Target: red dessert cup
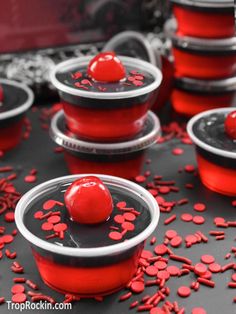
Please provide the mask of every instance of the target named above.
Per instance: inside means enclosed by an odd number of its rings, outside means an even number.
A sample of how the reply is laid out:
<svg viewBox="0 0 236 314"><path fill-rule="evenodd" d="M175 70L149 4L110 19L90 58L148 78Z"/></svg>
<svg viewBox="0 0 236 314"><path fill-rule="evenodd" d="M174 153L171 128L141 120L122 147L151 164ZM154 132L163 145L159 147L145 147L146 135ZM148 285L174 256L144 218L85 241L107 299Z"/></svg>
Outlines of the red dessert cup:
<svg viewBox="0 0 236 314"><path fill-rule="evenodd" d="M227 39L204 39L180 36L175 33L176 28L175 21L172 19L166 23L165 29L167 34L172 40L174 61L175 61L175 75L179 77L188 77L198 79L221 79L235 76L236 70L236 37L232 37Z"/></svg>
<svg viewBox="0 0 236 314"><path fill-rule="evenodd" d="M69 85L64 82L59 78L74 71L83 71L87 68L92 56L87 57L83 57L63 62L56 66L51 76L52 83L58 89L64 109L67 125L71 132L83 139L98 142L111 142L120 141L132 138L142 130L155 92L161 84L162 76L161 72L155 67L147 62L128 57L119 57L125 68L133 69L139 73L148 73L151 79L147 85L133 87L129 82L117 82L119 90L114 89L114 84L109 83L103 84L99 87L106 88L101 91L97 90L96 91L80 89ZM109 90L113 85L113 91ZM129 75L127 70L127 77Z"/></svg>
<svg viewBox="0 0 236 314"><path fill-rule="evenodd" d="M214 80L210 81L202 80L198 80L186 78L176 78L175 83L175 87L173 91L171 96L171 100L172 106L176 112L182 115L189 117L204 111L216 108L229 107L236 105L236 78L232 78L223 80Z"/></svg>
<svg viewBox="0 0 236 314"><path fill-rule="evenodd" d="M139 257L144 246L145 241L157 227L159 216L159 208L157 202L149 192L140 186L127 180L115 177L103 175L99 175L99 177L107 187L127 196L131 201L135 199L140 204L149 212L150 220L144 229L136 235L126 240L121 242L103 246L102 244L95 247L71 247L67 245L61 246L43 239L31 230L26 223L26 219L27 213L34 209L35 203L54 193L64 193L66 187L76 180L87 175L76 175L57 178L41 184L32 189L23 196L17 205L15 216L15 220L19 231L30 244L36 263L39 272L43 280L47 285L56 290L63 293L68 293L84 297L93 297L107 295L125 287L137 270Z"/></svg>
<svg viewBox="0 0 236 314"><path fill-rule="evenodd" d="M236 145L227 135L224 130L224 121L229 112L234 111L232 108L223 108L219 109L215 109L203 112L195 116L188 122L187 129L189 135L196 147L196 151L199 173L202 183L209 189L222 194L230 196L236 196ZM233 145L235 147L234 151L229 147ZM209 138L211 142L207 139Z"/></svg>
<svg viewBox="0 0 236 314"><path fill-rule="evenodd" d="M177 34L181 36L188 36L204 38L223 38L230 37L234 36L235 31L234 12L234 4L232 0L187 0L171 0L173 3L173 13L177 20L178 24Z"/></svg>
<svg viewBox="0 0 236 314"><path fill-rule="evenodd" d="M34 97L32 91L25 85L21 83L4 79L0 79L0 84L2 87L3 95L3 99L0 105L0 150L7 151L13 148L19 144L21 140L22 136L22 129L24 120L25 112L29 109L33 102Z"/></svg>
<svg viewBox="0 0 236 314"><path fill-rule="evenodd" d="M74 136L67 130L63 111L59 111L53 118L51 124L50 134L53 140L59 145L65 149L65 160L70 173L74 174L81 173L102 173L121 177L129 179L133 179L139 174L143 166L146 149L156 142L160 135L160 125L159 120L155 115L155 114L149 111L147 119L145 123L143 131L139 134L140 135L129 141L116 143L97 143L79 140L79 138Z"/></svg>

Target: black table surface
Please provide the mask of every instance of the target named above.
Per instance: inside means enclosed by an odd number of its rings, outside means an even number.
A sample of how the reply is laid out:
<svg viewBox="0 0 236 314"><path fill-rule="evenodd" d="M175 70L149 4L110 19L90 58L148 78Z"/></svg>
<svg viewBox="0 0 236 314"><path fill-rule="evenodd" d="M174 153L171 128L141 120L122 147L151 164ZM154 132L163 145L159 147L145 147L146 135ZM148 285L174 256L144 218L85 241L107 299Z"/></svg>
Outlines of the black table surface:
<svg viewBox="0 0 236 314"><path fill-rule="evenodd" d="M182 237L200 230L208 235L209 230L216 229L213 223L214 216L222 216L229 220L235 220L236 209L231 206L232 198L222 196L212 192L203 187L198 177L186 172L178 173L178 169L188 164L196 165L193 145L183 145L177 138L168 142L154 146L148 150L148 156L152 161L150 165L144 165L145 170L150 170L153 175L162 175L165 180L174 179L180 189L180 193L170 193L165 199L170 200L176 200L187 197L190 203L175 207L171 214L161 214L160 222L154 234L157 238L158 243L162 243L164 234L167 229L175 229ZM56 154L52 151L56 146L50 139L47 131L40 127L39 112L30 112L28 116L32 123L33 128L29 139L25 141L18 147L7 153L0 162L1 166L12 165L19 175L14 184L20 192L24 193L34 186L47 180L68 174L64 161L63 154ZM192 274L178 278L171 278L167 284L171 290L168 300L172 301L177 300L180 306L185 308L185 313L190 314L193 307L204 307L208 314L231 314L236 313L236 304L233 304L233 299L236 295L236 290L228 288L227 284L231 279L233 271L229 269L226 273L212 275L216 285L214 289L201 285L198 292L193 292L189 298L183 299L177 295L178 286L185 285L189 286L196 277ZM127 301L119 303L119 297L124 294L125 290L119 292L105 298L103 302L88 299L84 299L74 304L70 313L97 314L114 314L135 313L137 309L129 310L130 303L135 300L140 300L146 294L151 294L156 291L156 287L148 287L142 294L133 296ZM217 241L209 235L209 242L195 245L187 249L183 245L179 248L172 250L177 254L191 258L194 263L200 262L201 254L213 254L219 264L224 265L230 261L235 262L233 254L229 260L224 260L225 256L235 244L235 228L224 229L226 236L225 240ZM64 297L46 286L42 281L37 270L29 245L19 233L13 243L7 246L11 250L16 249L18 254L17 259L25 268L24 277L29 278L39 285L40 291L55 298L57 302L62 302ZM7 300L11 300L12 279L16 275L10 271L11 260L4 257L0 262L0 296L4 296ZM191 222L187 223L180 220L181 213L187 212L198 215L193 209L193 203L202 202L207 205L207 210L201 214L206 218L206 222L199 227ZM38 169L37 182L33 183L25 183L24 178L32 168ZM170 226L164 226L163 221L173 213L177 214L177 219ZM18 310L9 310L7 304L0 305L0 313L5 314L11 312L17 314ZM175 157L170 151L176 147L184 148L184 154ZM192 190L184 188L186 183L192 183L196 187ZM14 223L7 223L8 233L14 229ZM169 261L169 265L181 265L181 263ZM1 215L0 220L0 225L6 224ZM154 246L150 247L148 240L146 246L153 251ZM54 311L43 311L48 314ZM67 309L59 312L66 313ZM151 177L147 180L151 181Z"/></svg>

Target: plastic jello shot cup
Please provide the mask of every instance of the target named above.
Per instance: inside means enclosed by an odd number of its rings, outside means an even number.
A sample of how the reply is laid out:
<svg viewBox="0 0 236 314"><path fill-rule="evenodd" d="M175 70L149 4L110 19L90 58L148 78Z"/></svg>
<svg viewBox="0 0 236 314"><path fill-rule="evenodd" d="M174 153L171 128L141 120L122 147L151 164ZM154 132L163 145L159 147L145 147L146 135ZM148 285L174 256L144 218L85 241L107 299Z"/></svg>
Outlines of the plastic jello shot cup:
<svg viewBox="0 0 236 314"><path fill-rule="evenodd" d="M173 4L173 12L177 20L178 24L178 28L177 33L181 35L204 38L221 38L230 37L234 36L235 31L234 14L234 5L233 1L229 0L171 0Z"/></svg>
<svg viewBox="0 0 236 314"><path fill-rule="evenodd" d="M112 52L107 53L103 52L96 56L81 57L63 62L57 65L51 74L51 78L52 84L56 87L59 92L63 106L67 126L70 131L82 139L95 142L118 142L129 139L141 132L147 117L147 113L152 104L153 98L161 83L162 79L162 75L160 71L150 63L133 58L127 57L118 57Z"/></svg>
<svg viewBox="0 0 236 314"><path fill-rule="evenodd" d="M180 77L187 77L197 79L203 79L210 80L223 79L236 76L236 37L225 38L221 39L209 39L181 36L176 33L176 24L174 19L170 19L165 26L166 35L171 38L173 47L172 50L174 58L175 72L175 76Z"/></svg>
<svg viewBox="0 0 236 314"><path fill-rule="evenodd" d="M11 150L15 147L21 142L23 126L25 114L30 107L33 103L34 98L33 93L27 86L23 84L18 82L5 79L0 79L0 150L5 151Z"/></svg>
<svg viewBox="0 0 236 314"><path fill-rule="evenodd" d="M171 100L172 106L176 112L187 117L191 117L199 113L204 111L209 110L216 108L229 107L236 105L236 77L220 80L199 80L184 77L180 78L175 78L175 85L171 95Z"/></svg>
<svg viewBox="0 0 236 314"><path fill-rule="evenodd" d="M127 180L112 176L83 174L57 178L43 183L33 188L23 196L17 205L15 215L16 224L21 234L30 244L38 270L43 281L53 289L63 293L68 293L84 297L93 297L107 295L125 287L137 270L139 258L146 240L157 227L159 218L159 207L153 196L141 186ZM101 179L104 189L112 195L113 209L105 221L91 225L87 223L78 222L71 218L68 211L70 202L71 190L79 199L72 199L82 206L76 214L84 215L83 217L90 218L95 216L91 209L84 210L93 197L100 195L96 189L95 193L90 192L85 197L84 189L93 190L94 186L92 182L85 182L82 186L81 193L77 194L76 186L72 189L71 184L77 184L78 180L87 180L89 175L90 180L96 178L96 182ZM105 201L100 196L98 201L95 197L91 202L97 206L107 206L107 195ZM54 213L46 219L42 218L41 210L44 214L50 211ZM129 214L131 221L127 221L127 208L133 208Z"/></svg>
<svg viewBox="0 0 236 314"><path fill-rule="evenodd" d="M189 135L195 145L200 178L203 184L209 189L222 194L230 196L236 196L236 126L236 114L233 115L234 109L232 108L222 108L220 109L215 109L203 112L195 116L188 122L187 129ZM231 131L235 136L235 138L229 135ZM226 118L232 114L233 118Z"/></svg>
<svg viewBox="0 0 236 314"><path fill-rule="evenodd" d="M149 110L147 118L142 131L135 137L127 141L116 142L112 143L100 143L81 140L80 138L73 135L67 128L63 111L59 111L53 118L51 122L50 135L53 140L59 145L64 148L64 156L69 173L73 174L90 173L100 173L122 177L128 179L134 179L142 170L147 149L156 143L159 138L161 133L161 129L159 120L155 114L150 111Z"/></svg>

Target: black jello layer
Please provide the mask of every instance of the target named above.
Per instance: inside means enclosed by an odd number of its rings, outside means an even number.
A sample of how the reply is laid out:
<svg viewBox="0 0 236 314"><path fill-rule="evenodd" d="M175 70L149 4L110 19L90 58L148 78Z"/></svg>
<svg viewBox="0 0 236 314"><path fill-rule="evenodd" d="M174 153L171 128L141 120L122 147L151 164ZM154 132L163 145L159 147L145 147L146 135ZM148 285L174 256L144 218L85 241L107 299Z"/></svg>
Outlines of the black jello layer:
<svg viewBox="0 0 236 314"><path fill-rule="evenodd" d="M231 93L233 96L235 92L233 89L234 89L234 86L229 84L224 87L221 87L217 89L214 85L208 89L207 90L207 85L204 90L202 87L202 85L197 85L196 86L197 82L193 83L189 83L181 81L181 79L176 78L174 83L174 87L191 95L208 95L212 96L217 95L227 95ZM225 90L222 89L224 88Z"/></svg>
<svg viewBox="0 0 236 314"><path fill-rule="evenodd" d="M19 115L17 115L13 117L8 118L1 120L0 121L0 130L1 132L1 128L6 128L12 126L10 125L19 121L23 118L25 114L23 113L22 115L22 113Z"/></svg>
<svg viewBox="0 0 236 314"><path fill-rule="evenodd" d="M87 76L86 70L78 68L74 70L69 72L65 72L57 73L56 78L62 83L71 88L83 91L101 93L101 95L104 93L114 93L114 95L118 92L126 92L136 90L147 86L154 82L154 77L145 71L140 72L132 67L127 67L126 69L127 73L126 77L123 81L107 83L103 82L95 82ZM60 96L64 101L74 105L78 105L82 107L93 108L110 109L119 108L123 108L135 106L139 104L143 104L150 98L150 92L143 95L129 98L115 99L99 99L86 97L76 96L64 92L60 92ZM137 75L143 76L143 79L138 81L143 85L137 86L127 78L133 77L134 79L135 75L129 73L132 71L137 71ZM74 79L72 74L77 72L75 71L80 71L83 76L78 79ZM75 84L79 82L85 88L76 87ZM91 83L83 85L81 82L84 80L87 80Z"/></svg>
<svg viewBox="0 0 236 314"><path fill-rule="evenodd" d="M124 108L131 107L139 105L142 105L149 100L151 96L150 93L146 93L146 94L129 98L115 99L100 99L88 98L79 96L75 96L64 92L59 92L61 99L67 103L78 106L86 108L104 109L111 110L118 108Z"/></svg>
<svg viewBox="0 0 236 314"><path fill-rule="evenodd" d="M211 7L209 4L209 7L203 6L201 8L200 4L199 6L189 4L179 3L175 3L173 4L184 8L189 9L200 12L207 12L211 14L219 14L219 19L221 18L221 14L223 13L227 13L232 14L232 18L234 14L233 0L232 2L232 7Z"/></svg>
<svg viewBox="0 0 236 314"><path fill-rule="evenodd" d="M144 241L136 246L124 251L115 254L102 256L84 257L68 256L59 254L55 252L51 252L32 245L33 250L41 256L42 256L49 261L53 263L69 266L82 267L103 267L109 265L116 264L120 262L125 261L135 256L139 256L144 247Z"/></svg>
<svg viewBox="0 0 236 314"><path fill-rule="evenodd" d="M211 153L197 146L196 148L197 154L198 154L213 164L216 164L221 167L230 169L235 170L236 170L236 159L225 157Z"/></svg>
<svg viewBox="0 0 236 314"><path fill-rule="evenodd" d="M71 71L67 72L61 72L56 74L56 78L62 83L67 86L72 88L79 89L90 92L111 93L123 92L135 90L149 85L154 81L154 77L149 73L145 71L140 72L139 69L132 67L126 66L126 79L116 82L98 82L93 80L88 77L87 73L87 69L81 68L76 68ZM128 77L135 77L135 74L130 73L133 71L136 71L138 76L139 74L144 78L140 80L144 85L138 86L129 81ZM81 77L77 79L73 78L73 74L79 71L81 73ZM80 88L75 86L75 83L79 83L84 87ZM89 84L83 84L82 80L89 80Z"/></svg>
<svg viewBox="0 0 236 314"><path fill-rule="evenodd" d="M114 154L108 155L110 154L95 154L80 152L76 152L71 150L67 150L71 155L75 156L79 159L83 160L97 163L104 162L108 163L110 162L114 163L115 162L121 162L134 159L139 157L140 156L144 153L144 150L137 151L126 153Z"/></svg>
<svg viewBox="0 0 236 314"><path fill-rule="evenodd" d="M197 138L203 142L215 148L230 152L236 153L236 141L233 140L226 134L224 125L227 113L213 113L203 117L199 119L194 123L192 131Z"/></svg>
<svg viewBox="0 0 236 314"><path fill-rule="evenodd" d="M26 102L29 96L28 95L22 88L18 88L17 86L10 85L3 83L1 85L3 90L3 94L4 96L2 105L0 105L0 116L2 115L1 114L11 110L13 110L20 106ZM16 122L20 120L24 116L24 112L23 114L21 113L22 114L17 114L9 118L4 119L0 119L0 129L2 128L9 127L11 124Z"/></svg>
<svg viewBox="0 0 236 314"><path fill-rule="evenodd" d="M179 50L186 52L187 52L190 54L202 56L207 56L205 55L214 56L222 56L235 55L236 53L235 49L226 49L225 47L225 50L219 49L212 47L212 50L206 49L204 49L204 44L202 44L201 50L199 49L195 49L191 47L188 47L188 45L184 46L186 47L181 46L176 43L173 43L174 47Z"/></svg>
<svg viewBox="0 0 236 314"><path fill-rule="evenodd" d="M19 107L26 102L29 96L28 95L25 90L16 86L10 85L3 83L1 85L3 89L3 103L0 107L0 114L16 108Z"/></svg>
<svg viewBox="0 0 236 314"><path fill-rule="evenodd" d="M68 228L65 232L65 236L63 240L61 240L57 237L46 241L60 246L78 248L91 248L102 247L116 244L132 238L141 233L150 223L151 219L150 214L144 202L141 202L139 198L132 193L127 191L121 191L116 187L109 187L113 199L114 205L121 201L125 201L127 203L127 207L132 208L141 213L135 220L131 222L136 228L132 231L128 231L121 240L117 241L112 240L109 236L110 231L114 231L109 227L113 226L118 227L119 233L123 230L120 224L114 221L114 216L126 213L121 210L119 210L115 205L111 217L104 223L93 225L84 225L71 221L65 206L56 206L55 211L59 210L61 213L61 221L67 224ZM53 231L43 231L41 228L42 223L47 220L39 220L34 217L34 213L42 209L44 202L50 199L56 200L60 202L64 202L64 194L65 190L54 191L53 195L46 195L35 202L25 215L24 222L29 231L44 241L46 236L53 233ZM46 213L47 211L42 210Z"/></svg>

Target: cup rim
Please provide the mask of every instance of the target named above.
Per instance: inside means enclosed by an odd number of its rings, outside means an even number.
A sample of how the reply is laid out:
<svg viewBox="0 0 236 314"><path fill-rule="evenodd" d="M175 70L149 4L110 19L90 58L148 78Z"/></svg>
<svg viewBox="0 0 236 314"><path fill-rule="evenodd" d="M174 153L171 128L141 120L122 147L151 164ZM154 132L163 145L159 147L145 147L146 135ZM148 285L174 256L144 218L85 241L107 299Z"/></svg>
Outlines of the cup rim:
<svg viewBox="0 0 236 314"><path fill-rule="evenodd" d="M73 175L65 176L53 179L40 184L30 190L21 198L16 207L15 216L16 225L18 229L24 237L27 240L32 244L42 249L55 253L68 256L83 257L93 257L109 255L123 252L139 244L147 239L157 227L160 215L160 212L158 204L154 197L145 189L137 184L125 179L108 175L94 174L81 174L79 175ZM50 186L54 186L63 182L71 183L75 180L85 176L97 176L106 184L117 184L127 190L128 189L134 191L138 194L149 207L149 209L151 216L151 221L147 227L139 234L127 241L112 245L95 248L79 248L61 247L40 238L28 230L23 221L25 211L30 202L35 199L35 195L42 195L46 188L50 188Z"/></svg>
<svg viewBox="0 0 236 314"><path fill-rule="evenodd" d="M203 38L199 38L187 36L181 36L176 33L177 27L177 21L175 18L171 18L166 21L166 22L164 26L164 33L165 33L167 37L172 39L172 44L183 49L190 49L198 51L223 52L231 52L236 50L236 36L231 37L227 38L213 39Z"/></svg>
<svg viewBox="0 0 236 314"><path fill-rule="evenodd" d="M28 96L26 101L24 103L17 107L7 111L0 113L0 120L2 120L10 118L21 114L28 110L31 106L34 100L34 95L31 89L26 85L22 83L16 81L0 78L0 84L10 85L11 86L16 87L20 89L24 90L27 95ZM4 99L3 102L4 104Z"/></svg>
<svg viewBox="0 0 236 314"><path fill-rule="evenodd" d="M75 65L81 64L81 66L86 65L95 56L89 56L74 58L60 63L54 67L50 73L50 78L52 83L59 91L70 94L76 96L95 99L116 99L133 98L139 96L144 95L153 91L159 87L162 81L163 76L160 70L152 64L148 62L130 57L122 56L117 56L122 61L124 65L134 66L139 67L153 75L154 81L150 84L144 87L141 87L133 90L120 92L98 92L86 91L70 87L62 83L57 79L56 74L66 66L68 70Z"/></svg>
<svg viewBox="0 0 236 314"><path fill-rule="evenodd" d="M207 151L216 155L217 155L233 159L236 159L236 152L232 152L226 151L222 149L216 148L210 145L205 143L196 136L193 131L193 127L196 121L197 121L202 118L210 115L214 113L227 113L231 112L235 110L235 108L231 107L232 108L226 107L225 108L213 109L200 113L191 118L187 124L187 131L190 137L196 146L198 146L203 149Z"/></svg>
<svg viewBox="0 0 236 314"><path fill-rule="evenodd" d="M176 0L170 0L173 2L179 4L199 7L216 8L224 8L226 7L231 8L231 7L233 8L232 0L217 0L219 1L213 0Z"/></svg>
<svg viewBox="0 0 236 314"><path fill-rule="evenodd" d="M156 115L152 112L148 111L147 117L153 125L151 130L145 135L139 138L133 139L127 141L123 141L110 143L102 143L87 141L80 140L79 138L73 138L67 135L60 130L58 126L58 120L64 116L63 110L61 110L55 114L51 121L50 134L51 138L59 145L68 150L84 153L97 154L107 154L111 155L120 154L139 151L144 149L155 143L161 135L161 130L160 121Z"/></svg>
<svg viewBox="0 0 236 314"><path fill-rule="evenodd" d="M178 88L178 84L183 87L187 90L201 91L206 92L226 92L230 91L231 92L236 91L236 77L232 77L224 79L216 80L207 80L195 79L187 77L176 77L175 80Z"/></svg>

